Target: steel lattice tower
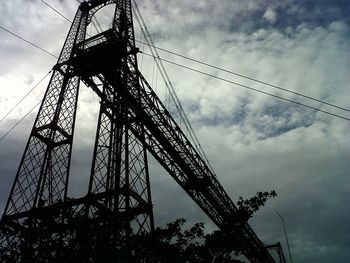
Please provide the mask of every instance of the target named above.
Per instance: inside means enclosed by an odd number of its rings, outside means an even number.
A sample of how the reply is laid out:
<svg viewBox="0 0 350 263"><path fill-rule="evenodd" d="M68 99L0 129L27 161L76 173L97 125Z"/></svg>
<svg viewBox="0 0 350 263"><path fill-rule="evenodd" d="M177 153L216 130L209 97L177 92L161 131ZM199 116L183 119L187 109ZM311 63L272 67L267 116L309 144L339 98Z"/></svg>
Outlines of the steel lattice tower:
<svg viewBox="0 0 350 263"><path fill-rule="evenodd" d="M135 45L131 0L91 0L81 3L75 16L57 63L53 69L53 73L24 152L1 222L0 247L15 246L20 233L29 230L27 226L44 219L46 214L51 213L55 216L55 225L64 225L67 213L75 213L83 211L90 218L99 218L99 214L108 212L127 222L133 228L125 227L125 237L131 229L136 233L153 231L154 226L146 149L156 159L186 192L219 227L232 220L237 212L237 208L219 183L216 176L202 159L138 69L136 55L138 51ZM79 84L81 81L99 96L100 106L88 193L84 197L73 199L67 197L70 164L78 99ZM241 236L251 245L244 253L252 262L273 262L273 260L248 224L242 224ZM86 34L86 30L96 12L103 7L110 4L115 4L115 9L112 28L91 37ZM58 232L51 235L53 240L59 240L63 237Z"/></svg>

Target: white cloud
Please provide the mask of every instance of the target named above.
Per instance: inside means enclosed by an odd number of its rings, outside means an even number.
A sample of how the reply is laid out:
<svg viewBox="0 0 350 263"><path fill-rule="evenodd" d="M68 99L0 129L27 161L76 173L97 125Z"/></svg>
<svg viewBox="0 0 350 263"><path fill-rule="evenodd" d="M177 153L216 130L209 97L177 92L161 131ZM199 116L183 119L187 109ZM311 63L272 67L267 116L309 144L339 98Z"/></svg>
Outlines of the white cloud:
<svg viewBox="0 0 350 263"><path fill-rule="evenodd" d="M165 65L202 144L224 187L235 201L240 195L248 197L261 190L275 189L280 195L260 212L252 222L261 238L270 242L283 240L280 223L272 210L277 210L285 216L295 260L299 262L330 261L342 251L346 238L336 240L330 245L327 239L330 234L341 236L346 225L347 211L343 206L350 191L346 182L349 169L348 159L350 144L348 137L350 130L348 122L291 104L173 66ZM190 1L145 1L140 3L147 24L157 45L206 62L349 108L350 77L347 71L350 67L348 25L340 19L323 26L305 22L293 27L273 27L279 23L276 9L260 1L201 1L195 3ZM18 101L54 64L55 60L0 30L0 59L7 62L0 65L0 76L1 102L0 117ZM6 8L2 8L0 19L9 28L58 55L68 29L68 23L40 2L18 1L5 2ZM77 127L72 164L72 192L84 193L89 172L96 116L96 97L82 86ZM168 175L153 161L151 165L156 221L160 223L179 216L188 217L191 221L207 220ZM0 155L6 165L1 164L1 196L2 208L35 115L31 116L1 142ZM168 55L161 51L161 56L222 77L273 93L277 90ZM32 95L0 126L1 135L27 111L45 89L45 83ZM152 86L165 98L161 78L152 77L153 60L140 57L139 64ZM49 1L70 18L74 15L76 3ZM267 29L257 24L254 15L256 11L272 24ZM312 106L344 115L345 113L310 101ZM278 92L294 100L298 97ZM315 225L313 215L317 215L317 224L323 227ZM20 4L24 5L22 9L14 8ZM178 200L169 205L169 200ZM324 226L338 226L334 229ZM323 248L316 253L319 246Z"/></svg>
<svg viewBox="0 0 350 263"><path fill-rule="evenodd" d="M266 10L264 14L263 13L263 18L265 18L269 23L274 24L276 21L278 17L277 18L277 13L274 7L270 6L266 9Z"/></svg>

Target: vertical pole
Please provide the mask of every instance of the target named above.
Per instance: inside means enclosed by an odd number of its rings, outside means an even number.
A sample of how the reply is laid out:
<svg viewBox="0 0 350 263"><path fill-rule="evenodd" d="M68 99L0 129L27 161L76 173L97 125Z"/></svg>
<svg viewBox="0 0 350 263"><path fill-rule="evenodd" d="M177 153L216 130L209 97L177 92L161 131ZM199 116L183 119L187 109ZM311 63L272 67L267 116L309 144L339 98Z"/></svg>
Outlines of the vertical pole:
<svg viewBox="0 0 350 263"><path fill-rule="evenodd" d="M284 220L284 219L276 210L275 212L280 218L282 222L283 227L286 241L289 254L290 262L293 263L291 252L290 248L287 234L285 225Z"/></svg>

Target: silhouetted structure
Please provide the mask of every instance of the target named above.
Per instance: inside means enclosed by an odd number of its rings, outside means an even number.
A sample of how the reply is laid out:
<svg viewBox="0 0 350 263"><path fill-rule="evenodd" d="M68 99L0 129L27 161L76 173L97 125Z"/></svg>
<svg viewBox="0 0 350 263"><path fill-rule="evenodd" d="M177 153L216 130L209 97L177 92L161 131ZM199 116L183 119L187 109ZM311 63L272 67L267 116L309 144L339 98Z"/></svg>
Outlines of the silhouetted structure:
<svg viewBox="0 0 350 263"><path fill-rule="evenodd" d="M276 252L278 257L279 263L286 263L285 257L283 251L282 247L280 242L270 245L268 245L267 244L266 249L275 251Z"/></svg>
<svg viewBox="0 0 350 263"><path fill-rule="evenodd" d="M18 240L35 225L45 222L48 215L54 218L50 240L62 242L68 238L63 232L68 228L67 214L83 214L97 224L104 224L103 215L107 213L127 222L130 227L125 226L123 235L127 238L130 231L139 232L149 232L154 228L146 149L151 153L154 157L213 221L220 228L236 218L237 209L212 172L205 163L159 99L138 69L136 55L138 51L135 45L131 0L91 0L80 4L56 65L54 66L52 76L36 119L16 176L1 222L1 248L15 247ZM70 199L67 194L72 147L80 81L93 90L100 98L100 107L88 194L82 198ZM275 262L247 223L242 223L239 238L250 244L244 253L251 262ZM86 30L95 12L109 4L116 4L112 28L87 39ZM27 249L31 247L30 240L25 240Z"/></svg>

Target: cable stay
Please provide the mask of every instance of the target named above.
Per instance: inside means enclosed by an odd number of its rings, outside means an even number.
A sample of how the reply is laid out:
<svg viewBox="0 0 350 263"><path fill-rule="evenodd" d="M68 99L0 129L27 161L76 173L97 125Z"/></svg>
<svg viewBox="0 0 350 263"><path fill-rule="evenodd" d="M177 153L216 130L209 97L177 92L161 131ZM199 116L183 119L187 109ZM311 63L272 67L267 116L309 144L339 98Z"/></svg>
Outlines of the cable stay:
<svg viewBox="0 0 350 263"><path fill-rule="evenodd" d="M41 82L45 80L44 79L51 73L51 69L44 77L40 79L38 83L31 88L15 105L4 115L5 116L1 118L0 123L4 121L8 116L9 115L10 115L15 108L18 107L21 102L32 92L33 92L34 89L38 87Z"/></svg>
<svg viewBox="0 0 350 263"><path fill-rule="evenodd" d="M179 114L180 119L183 123L190 138L196 149L200 155L205 161L213 173L213 169L200 143L184 110L177 95L177 94L164 66L157 50L154 46L155 46L152 39L147 27L136 2L137 1L133 1L134 5L133 6L135 11L134 14L146 42L149 47L151 52L160 74L164 81L165 85L169 92L171 98Z"/></svg>
<svg viewBox="0 0 350 263"><path fill-rule="evenodd" d="M71 20L65 16L60 12L56 9L54 8L46 2L43 0L40 1L52 10L57 14L70 23L72 23L72 20Z"/></svg>
<svg viewBox="0 0 350 263"><path fill-rule="evenodd" d="M350 121L350 118L337 114L312 106L290 99L271 93L261 90L233 81L229 80L225 78L219 77L209 73L190 67L162 58L157 58L163 61L188 70L216 79L235 85L242 87L249 90L276 98L285 101L314 110L320 112L348 121ZM150 57L156 58L154 55L143 52L142 54L143 54Z"/></svg>
<svg viewBox="0 0 350 263"><path fill-rule="evenodd" d="M267 92L220 77L168 60L160 57L157 50L160 50L168 53L191 61L203 65L259 83L268 86L302 97L345 111L350 112L350 109L345 108L319 99L274 85L267 82L263 81L235 72L189 57L183 55L166 49L155 46L139 10L137 4L134 0L135 17L139 25L145 41L139 40L134 40L137 42L146 45L150 48L151 54L148 54L142 51L141 54L152 57L154 60L158 69L157 76L159 72L164 82L168 92L179 114L180 119L180 123L183 122L187 132L196 149L201 156L207 163L211 170L213 170L196 136L179 100L174 88L164 67L162 61L217 79L232 84L260 93L286 101L304 107L336 117L345 120L350 121L350 118L349 118L324 110L274 94ZM0 25L0 29L1 29L51 56L57 58L57 56L28 40ZM36 108L37 104L28 112L4 135L0 137L0 141L3 139L22 121ZM0 120L0 123L19 105L32 90L30 90L16 105L12 107L10 111ZM67 21L71 22L70 20L45 1L40 0L46 5ZM101 26L95 17L93 17L92 24L97 32L102 32ZM47 75L32 88L33 89L43 81L47 76ZM81 1L75 0L79 3Z"/></svg>
<svg viewBox="0 0 350 263"><path fill-rule="evenodd" d="M33 107L19 120L3 135L0 138L0 142L11 132L32 112L35 108L39 106L39 105L42 101L41 99L37 104L33 105L35 106Z"/></svg>
<svg viewBox="0 0 350 263"><path fill-rule="evenodd" d="M288 89L269 83L265 81L259 80L255 78L251 77L220 67L216 66L212 64L208 63L186 56L183 55L173 51L156 46L152 47L156 49L182 58L202 65L233 75L246 79L277 89L281 90L285 92L305 98L313 101L317 102L345 111L350 112L350 109L336 105L332 103L312 97L292 90ZM140 40L134 40L137 42L146 45L150 45Z"/></svg>
<svg viewBox="0 0 350 263"><path fill-rule="evenodd" d="M167 49L152 45L153 48L163 51L168 53L185 59L196 63L216 69L223 72L238 76L264 85L284 91L288 93L303 97L335 108L345 111L350 112L350 109L336 105L332 103L312 97L292 90L288 89L251 77L217 66L189 57ZM45 1L41 0L42 2L66 20L72 22L68 18L58 11L53 7L47 3ZM49 52L33 44L19 36L0 26L0 28L10 33L36 47L49 54ZM101 32L102 30L97 19L93 16L93 20L95 20L94 26L97 32ZM150 44L143 41L135 39L136 42L149 46ZM80 4L82 1L76 0L76 2ZM99 25L99 30L95 24L95 23ZM135 6L138 4L134 0Z"/></svg>
<svg viewBox="0 0 350 263"><path fill-rule="evenodd" d="M28 95L36 89L47 77L51 72L53 70L50 70L44 77L39 80L39 82L30 89L5 115L0 121L0 123L4 121L13 111L14 110L22 103L24 99L28 97ZM0 142L11 132L30 114L42 101L43 100L40 100L21 118L4 134L0 137Z"/></svg>

